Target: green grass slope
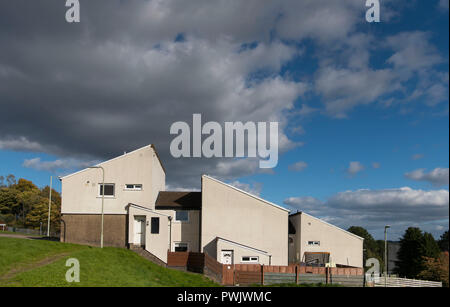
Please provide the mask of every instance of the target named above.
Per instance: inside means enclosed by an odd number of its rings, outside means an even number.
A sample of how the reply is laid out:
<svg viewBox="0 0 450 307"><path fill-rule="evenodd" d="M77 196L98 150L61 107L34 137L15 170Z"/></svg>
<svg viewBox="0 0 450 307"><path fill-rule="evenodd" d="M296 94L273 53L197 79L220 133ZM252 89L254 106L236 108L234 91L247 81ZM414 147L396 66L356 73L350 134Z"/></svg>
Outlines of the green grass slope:
<svg viewBox="0 0 450 307"><path fill-rule="evenodd" d="M186 286L191 287L218 286L202 275L183 272L161 267L145 259L131 251L124 249L108 247L103 249L86 246L56 242L10 238L0 238L0 286ZM77 258L80 264L80 282L67 283L65 276L68 269L65 262L70 258Z"/></svg>

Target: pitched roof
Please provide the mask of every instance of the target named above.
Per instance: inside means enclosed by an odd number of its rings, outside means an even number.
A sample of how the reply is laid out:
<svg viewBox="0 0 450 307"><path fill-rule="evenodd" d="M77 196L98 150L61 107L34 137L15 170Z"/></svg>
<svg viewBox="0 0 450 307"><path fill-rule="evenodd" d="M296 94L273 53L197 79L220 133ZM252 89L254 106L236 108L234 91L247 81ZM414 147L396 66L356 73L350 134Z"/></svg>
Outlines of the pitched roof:
<svg viewBox="0 0 450 307"><path fill-rule="evenodd" d="M260 197L254 195L241 189L235 187L231 185L221 181L208 175L202 175L202 178L206 178L211 179L211 180L223 185L235 190L246 195L256 199L264 203L272 206L276 208L280 209L289 213L290 211L289 209L285 208L273 203L266 200Z"/></svg>
<svg viewBox="0 0 450 307"><path fill-rule="evenodd" d="M322 223L332 227L350 235L357 238L363 240L365 239L352 233L339 227L338 227L323 220L301 211L299 211L297 212L289 215L289 218L300 214L311 217L312 218L317 220Z"/></svg>
<svg viewBox="0 0 450 307"><path fill-rule="evenodd" d="M190 191L186 192L164 191L160 191L156 200L155 209L162 210L166 209L167 210L201 210L202 201L201 192L192 192Z"/></svg>
<svg viewBox="0 0 450 307"><path fill-rule="evenodd" d="M94 166L101 166L109 162L129 156L131 154L144 149L151 148L152 148L165 174L167 172L166 171L159 156L155 146L152 144L139 148L134 150L130 152L124 153L124 154L108 160L99 163ZM83 169L76 172L59 177L60 180L67 178L85 171L91 168L88 167Z"/></svg>

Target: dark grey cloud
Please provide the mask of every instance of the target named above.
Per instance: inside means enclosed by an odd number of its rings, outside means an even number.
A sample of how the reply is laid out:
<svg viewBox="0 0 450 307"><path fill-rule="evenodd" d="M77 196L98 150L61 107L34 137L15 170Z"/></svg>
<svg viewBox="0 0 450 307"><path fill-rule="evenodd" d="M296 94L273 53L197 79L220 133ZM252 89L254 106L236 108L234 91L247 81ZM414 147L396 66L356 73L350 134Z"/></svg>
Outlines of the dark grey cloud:
<svg viewBox="0 0 450 307"><path fill-rule="evenodd" d="M289 139L284 131L295 101L314 87L325 99L326 108L333 110L333 97L337 92L344 106L338 101L334 113L344 114L351 107L359 104L360 100L347 100L367 88L366 79L380 84L369 91L371 100L391 90L392 81L387 71L373 71L367 67L371 38L356 32L357 26L364 21L364 2L351 0L269 1L262 5L260 0L235 1L223 0L217 1L133 0L127 1L111 0L81 1L81 23L69 24L64 20L66 8L61 0L35 0L0 1L0 149L42 152L56 155L60 161L90 161L110 158L151 143L155 144L168 171L168 182L173 186L199 186L201 172L219 176L230 180L261 171L255 167L239 168L235 160L219 159L173 159L169 153L170 125L179 120L190 122L193 113L201 113L204 121L280 121L280 150L285 151L302 144ZM308 38L349 60L348 46L358 46L358 61L347 62L342 69L326 61L328 54L320 54L320 72L309 80L300 82L280 74L282 67L291 60L302 56L304 50L291 42L300 43ZM327 75L349 81L362 80L352 89L337 82L333 88L325 83ZM243 44L255 43L254 48L242 48ZM309 106L316 111L321 106ZM185 39L175 41L181 34ZM428 57L433 64L436 58ZM429 88L424 84L423 93ZM430 46L425 44L422 51Z"/></svg>

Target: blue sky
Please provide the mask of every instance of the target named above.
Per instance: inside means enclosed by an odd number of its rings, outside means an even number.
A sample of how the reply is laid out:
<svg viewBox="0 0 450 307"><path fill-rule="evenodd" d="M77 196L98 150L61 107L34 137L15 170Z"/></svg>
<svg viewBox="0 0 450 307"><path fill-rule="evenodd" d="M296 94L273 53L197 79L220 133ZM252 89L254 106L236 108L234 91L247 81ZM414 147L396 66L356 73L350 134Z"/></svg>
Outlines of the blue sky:
<svg viewBox="0 0 450 307"><path fill-rule="evenodd" d="M0 71L0 103L4 111L0 115L0 175L14 174L18 178L26 178L41 186L47 185L51 176L62 175L151 143L155 143L168 172L167 182L170 189L198 189L202 172L210 174L293 210L303 210L344 228L354 225L362 225L380 239L385 223L391 223L393 238L398 238L408 226L417 226L438 236L448 229L449 105L448 97L449 35L448 1L382 1L381 22L368 24L364 18L364 1L270 1L263 5L254 1L210 3L198 0L182 6L171 0L160 6L154 1L135 1L129 4L118 1L91 3L82 1L81 24L67 24L63 19L65 8L53 2L34 4L18 1L15 6L0 4L0 20L8 20L0 33ZM179 120L189 121L194 113L201 113L205 121L280 121L280 161L272 173L262 172L252 160L243 162L227 159L175 159L169 154L170 124ZM34 16L23 15L24 7L33 6ZM53 180L55 187L60 190L59 180Z"/></svg>

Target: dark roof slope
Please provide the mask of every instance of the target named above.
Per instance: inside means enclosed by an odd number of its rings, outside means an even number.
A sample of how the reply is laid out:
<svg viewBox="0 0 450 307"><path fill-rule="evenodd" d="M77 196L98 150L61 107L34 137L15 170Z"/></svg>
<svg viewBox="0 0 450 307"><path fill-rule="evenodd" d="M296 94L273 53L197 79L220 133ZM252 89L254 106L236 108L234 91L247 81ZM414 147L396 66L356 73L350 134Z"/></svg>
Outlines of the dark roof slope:
<svg viewBox="0 0 450 307"><path fill-rule="evenodd" d="M181 192L161 191L158 195L156 202L155 209L165 210L200 210L202 202L201 192Z"/></svg>

